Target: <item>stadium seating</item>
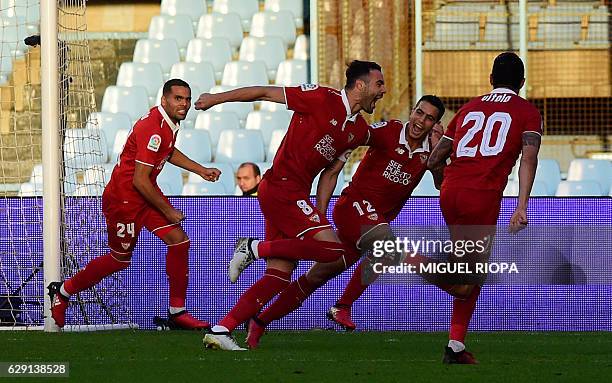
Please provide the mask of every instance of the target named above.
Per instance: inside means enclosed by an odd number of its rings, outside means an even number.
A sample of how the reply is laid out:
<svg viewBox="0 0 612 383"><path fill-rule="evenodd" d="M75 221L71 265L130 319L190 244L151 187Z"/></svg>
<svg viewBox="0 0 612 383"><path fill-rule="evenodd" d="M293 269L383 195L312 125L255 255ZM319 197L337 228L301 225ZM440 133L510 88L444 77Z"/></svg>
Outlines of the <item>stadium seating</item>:
<svg viewBox="0 0 612 383"><path fill-rule="evenodd" d="M206 5L206 1L202 0L161 0L161 6L160 13L163 15L175 16L180 15L184 15L189 16L194 24L195 25L201 15L207 12Z"/></svg>
<svg viewBox="0 0 612 383"><path fill-rule="evenodd" d="M302 34L302 35L297 36L294 48L293 55L293 59L298 60L309 60L309 41L306 35Z"/></svg>
<svg viewBox="0 0 612 383"><path fill-rule="evenodd" d="M249 130L223 130L220 135L214 162L235 163L239 163L248 161L255 162L264 162L264 146L262 137L260 132Z"/></svg>
<svg viewBox="0 0 612 383"><path fill-rule="evenodd" d="M262 134L265 147L268 148L270 144L271 136L273 131L278 129L282 130L286 130L289 124L290 118L288 114L281 111L277 112L263 111L252 111L247 117L245 128L248 130L259 130Z"/></svg>
<svg viewBox="0 0 612 383"><path fill-rule="evenodd" d="M169 78L170 71L172 66L180 61L180 56L178 47L175 40L169 39L163 40L139 39L136 44L133 56L133 62L140 63L157 63L161 66L165 79Z"/></svg>
<svg viewBox="0 0 612 383"><path fill-rule="evenodd" d="M286 49L282 39L280 37L272 36L270 37L245 37L241 43L239 55L239 60L251 62L256 61L262 61L265 63L269 80L273 80L276 77L278 65L286 58Z"/></svg>
<svg viewBox="0 0 612 383"><path fill-rule="evenodd" d="M260 103L260 110L273 111L273 112L278 111L284 111L290 113L290 115L293 115L293 111L292 111L288 109L287 108L286 104L273 102L269 101L264 101Z"/></svg>
<svg viewBox="0 0 612 383"><path fill-rule="evenodd" d="M194 129L207 131L210 138L213 151L216 150L221 130L232 130L241 128L238 116L232 112L223 112L205 111L198 114L195 122Z"/></svg>
<svg viewBox="0 0 612 383"><path fill-rule="evenodd" d="M252 19L250 35L256 37L261 37L274 36L281 37L287 46L293 46L296 38L296 29L292 14L287 11L280 11L278 12L261 12L254 14Z"/></svg>
<svg viewBox="0 0 612 383"><path fill-rule="evenodd" d="M542 182L544 185L548 195L553 196L557 189L558 185L561 180L561 174L559 164L555 159L539 159L535 177L535 182ZM520 158L512 171L511 179L518 181L518 177Z"/></svg>
<svg viewBox="0 0 612 383"><path fill-rule="evenodd" d="M118 161L119 157L124 146L127 141L130 131L129 129L118 129L113 140L111 156L114 160Z"/></svg>
<svg viewBox="0 0 612 383"><path fill-rule="evenodd" d="M272 162L277 151L281 144L284 137L286 133L286 129L277 129L272 132L269 145L266 154L266 162Z"/></svg>
<svg viewBox="0 0 612 383"><path fill-rule="evenodd" d="M242 27L245 32L249 32L252 16L259 11L259 4L258 0L214 0L213 3L212 11L216 13L226 14L231 13L235 13L240 16Z"/></svg>
<svg viewBox="0 0 612 383"><path fill-rule="evenodd" d="M7 17L4 16L0 18L0 41L2 41L2 56L7 56L9 55L19 57L23 56L26 49L26 46L22 39L28 36L30 32L25 24L25 19L19 16Z"/></svg>
<svg viewBox="0 0 612 383"><path fill-rule="evenodd" d="M248 61L233 61L227 63L223 72L222 85L227 86L245 86L268 85L268 75L266 69L265 63L262 61L246 62Z"/></svg>
<svg viewBox="0 0 612 383"><path fill-rule="evenodd" d="M141 86L145 88L148 95L149 105L155 105L157 101L156 97L158 89L164 82L162 70L160 65L156 63L141 63L125 62L121 64L117 78L117 86L123 86L128 87Z"/></svg>
<svg viewBox="0 0 612 383"><path fill-rule="evenodd" d="M219 182L202 182L198 183L188 183L183 185L181 195L186 196L220 196L227 195L228 193L223 184Z"/></svg>
<svg viewBox="0 0 612 383"><path fill-rule="evenodd" d="M232 165L228 163L212 162L202 163L202 165L208 168L218 168L221 172L218 182L224 185L226 192L231 194L236 186L235 181L235 174ZM199 183L207 182L198 175L194 173L189 173L188 179L188 183L194 184Z"/></svg>
<svg viewBox="0 0 612 383"><path fill-rule="evenodd" d="M209 110L219 112L231 112L235 113L238 117L240 121L241 126L244 126L247 116L254 108L254 104L251 102L230 102L216 105ZM216 86L211 89L210 93L218 93L226 91L233 89L233 87L225 86Z"/></svg>
<svg viewBox="0 0 612 383"><path fill-rule="evenodd" d="M187 48L186 61L198 63L203 62L208 62L213 65L215 76L215 80L220 81L226 64L232 60L232 48L228 39L224 37L212 37L210 38L198 38L190 41Z"/></svg>
<svg viewBox="0 0 612 383"><path fill-rule="evenodd" d="M612 182L612 162L605 160L575 159L570 164L567 180L570 181L593 181L599 183L603 195L607 195L609 193Z"/></svg>
<svg viewBox="0 0 612 383"><path fill-rule="evenodd" d="M42 184L35 184L28 182L21 184L18 193L18 197L29 197L42 196Z"/></svg>
<svg viewBox="0 0 612 383"><path fill-rule="evenodd" d="M110 86L106 88L103 98L101 109L102 112L117 113L124 113L128 115L133 122L139 119L149 111L149 100L146 88L142 87L132 87Z"/></svg>
<svg viewBox="0 0 612 383"><path fill-rule="evenodd" d="M332 196L339 196L344 188L348 186L348 184L343 181L342 177L338 177L336 184L333 191L332 192ZM312 196L316 196L320 174L318 174L313 181L311 188L310 195Z"/></svg>
<svg viewBox="0 0 612 383"><path fill-rule="evenodd" d="M206 131L193 129L191 130L184 130L179 132L176 141L176 147L189 158L199 163L210 162L212 157L212 153L209 135Z"/></svg>
<svg viewBox="0 0 612 383"><path fill-rule="evenodd" d="M222 14L218 13L204 14L201 17L198 24L197 37L209 39L215 37L223 37L228 39L232 48L235 50L240 46L243 36L242 24L239 15L235 13Z"/></svg>
<svg viewBox="0 0 612 383"><path fill-rule="evenodd" d="M182 176L182 172L181 168L180 168L168 163L166 163L162 170L157 178L157 183L160 187L164 194L168 196L174 196L181 195L183 183Z"/></svg>
<svg viewBox="0 0 612 383"><path fill-rule="evenodd" d="M301 30L304 27L303 22L303 0L265 0L264 6L264 10L269 11L275 12L284 11L289 11L293 15L296 27Z"/></svg>
<svg viewBox="0 0 612 383"><path fill-rule="evenodd" d="M98 164L90 166L83 174L83 184L97 184L106 185L109 181L111 177L114 168L116 164L114 163L109 163L105 164Z"/></svg>
<svg viewBox="0 0 612 383"><path fill-rule="evenodd" d="M148 35L149 39L165 40L166 39L174 39L178 46L183 58L188 42L195 37L194 36L191 18L186 15L169 16L167 15L161 15L152 17L149 27Z"/></svg>
<svg viewBox="0 0 612 383"><path fill-rule="evenodd" d="M276 74L275 85L291 86L295 86L303 84L308 82L308 72L307 61L297 60L287 60L280 63L277 70Z"/></svg>
<svg viewBox="0 0 612 383"><path fill-rule="evenodd" d="M119 129L129 129L133 126L129 115L122 113L95 112L90 114L86 123L86 129L99 129L104 132L104 134L107 139L108 152L112 154L114 138Z"/></svg>
<svg viewBox="0 0 612 383"><path fill-rule="evenodd" d="M212 64L208 62L181 62L173 65L170 71L170 78L178 78L184 80L192 87L197 87L200 92L208 92L211 88L215 86L215 77L214 68ZM197 95L192 89L192 97L193 101L197 100L199 93Z"/></svg>
<svg viewBox="0 0 612 383"><path fill-rule="evenodd" d="M108 146L104 132L98 129L66 129L63 147L64 149L64 162L68 168L85 168L94 164L107 163L109 158L108 153Z"/></svg>
<svg viewBox="0 0 612 383"><path fill-rule="evenodd" d="M549 190L547 186L544 182L535 180L530 195L531 197L554 196L554 191L552 194ZM513 181L509 181L506 186L503 192L503 195L509 197L517 197L519 193L519 181L515 180Z"/></svg>
<svg viewBox="0 0 612 383"><path fill-rule="evenodd" d="M258 162L255 164L259 167L261 174L262 178L268 169L269 170L272 166L272 162Z"/></svg>
<svg viewBox="0 0 612 383"><path fill-rule="evenodd" d="M557 197L563 197L586 196L602 196L603 192L601 187L599 183L594 181L561 181L557 189L556 194Z"/></svg>
<svg viewBox="0 0 612 383"><path fill-rule="evenodd" d="M433 178L432 173L428 171L426 171L423 177L419 183L413 191L412 196L439 196L440 192L435 186Z"/></svg>

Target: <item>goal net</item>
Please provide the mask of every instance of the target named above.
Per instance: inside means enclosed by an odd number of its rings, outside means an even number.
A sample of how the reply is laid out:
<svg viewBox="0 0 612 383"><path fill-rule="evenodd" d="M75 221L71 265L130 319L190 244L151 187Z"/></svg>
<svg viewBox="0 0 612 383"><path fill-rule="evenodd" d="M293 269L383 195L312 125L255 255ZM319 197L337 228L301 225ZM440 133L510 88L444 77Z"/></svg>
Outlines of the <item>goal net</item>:
<svg viewBox="0 0 612 383"><path fill-rule="evenodd" d="M88 41L86 37L86 0L57 0L57 70L50 85L57 87L58 118L51 118L59 139L56 150L57 164L43 164L45 150L53 151L43 139L43 122L46 118L42 82L46 81L44 70L41 76L40 19L41 0L0 0L0 35L2 43L0 54L0 286L0 328L42 328L45 319L44 302L50 298L46 293L45 268L60 268L54 274L64 279L73 275L92 259L106 253L106 235L100 199L109 172L107 143L97 121L88 117L96 110ZM65 330L91 330L129 326L129 315L122 275L118 274L106 279L94 288L72 297L68 312ZM59 232L59 259L52 262L44 254L43 220L56 219L43 211L43 178L47 170L59 166L59 214L55 227ZM45 179L45 189L52 179Z"/></svg>

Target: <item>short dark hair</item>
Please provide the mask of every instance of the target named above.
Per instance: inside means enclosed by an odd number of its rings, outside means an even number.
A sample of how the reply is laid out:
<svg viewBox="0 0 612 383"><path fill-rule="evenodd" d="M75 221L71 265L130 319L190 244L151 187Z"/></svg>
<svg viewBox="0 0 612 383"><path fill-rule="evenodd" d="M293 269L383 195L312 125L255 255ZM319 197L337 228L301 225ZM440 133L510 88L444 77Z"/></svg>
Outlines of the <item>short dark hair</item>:
<svg viewBox="0 0 612 383"><path fill-rule="evenodd" d="M518 55L513 52L504 52L497 56L494 61L492 69L492 79L494 88L504 87L505 86L517 90L521 87L521 83L524 78L524 64Z"/></svg>
<svg viewBox="0 0 612 383"><path fill-rule="evenodd" d="M251 166L255 175L255 177L260 176L261 176L261 172L260 169L257 164L250 162L244 162L246 163L242 163L239 167L239 169L244 167Z"/></svg>
<svg viewBox="0 0 612 383"><path fill-rule="evenodd" d="M440 98L435 95L423 95L418 101L416 105L417 105L421 102L424 101L429 103L438 109L438 112L437 121L440 121L443 116L445 112L445 108L444 104Z"/></svg>
<svg viewBox="0 0 612 383"><path fill-rule="evenodd" d="M346 77L346 89L352 89L355 85L357 79L363 79L373 70L382 71L381 66L374 62L367 61L353 60L348 66L345 73Z"/></svg>
<svg viewBox="0 0 612 383"><path fill-rule="evenodd" d="M163 94L164 96L170 93L173 86L178 86L185 87L190 89L190 87L188 83L183 80L175 78L176 79L171 79L165 82L163 88Z"/></svg>

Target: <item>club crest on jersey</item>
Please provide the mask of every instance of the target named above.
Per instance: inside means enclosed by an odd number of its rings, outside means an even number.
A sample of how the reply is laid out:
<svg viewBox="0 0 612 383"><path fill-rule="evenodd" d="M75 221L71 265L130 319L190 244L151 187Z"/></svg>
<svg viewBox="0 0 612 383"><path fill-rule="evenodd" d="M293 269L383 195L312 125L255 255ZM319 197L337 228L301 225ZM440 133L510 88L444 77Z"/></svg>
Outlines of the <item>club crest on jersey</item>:
<svg viewBox="0 0 612 383"><path fill-rule="evenodd" d="M337 127L338 121L334 119L333 119L332 119L329 121L331 125L335 127L336 125Z"/></svg>
<svg viewBox="0 0 612 383"><path fill-rule="evenodd" d="M348 141L349 143L353 141L355 136L354 135L354 134L349 132L348 137Z"/></svg>
<svg viewBox="0 0 612 383"><path fill-rule="evenodd" d="M398 154L402 155L406 152L405 151L403 148L399 147L395 150Z"/></svg>
<svg viewBox="0 0 612 383"><path fill-rule="evenodd" d="M320 218L318 214L314 214L308 218L310 219L308 220L315 222L320 223Z"/></svg>
<svg viewBox="0 0 612 383"><path fill-rule="evenodd" d="M426 154L420 154L420 159L422 164L427 162L428 158L428 155Z"/></svg>
<svg viewBox="0 0 612 383"><path fill-rule="evenodd" d="M302 84L300 87L302 91L309 91L316 90L319 86L315 84Z"/></svg>
<svg viewBox="0 0 612 383"><path fill-rule="evenodd" d="M373 213L369 215L368 216L369 219L374 221L378 220L378 215L377 213Z"/></svg>
<svg viewBox="0 0 612 383"><path fill-rule="evenodd" d="M159 149L161 145L161 140L162 142L160 135L155 134L150 137L147 147L147 149L152 150L150 151L158 152Z"/></svg>
<svg viewBox="0 0 612 383"><path fill-rule="evenodd" d="M125 250L129 249L129 248L131 244L132 243L121 243L122 248Z"/></svg>
<svg viewBox="0 0 612 383"><path fill-rule="evenodd" d="M371 124L371 128L374 129L375 129L386 126L387 125L387 121L381 121Z"/></svg>

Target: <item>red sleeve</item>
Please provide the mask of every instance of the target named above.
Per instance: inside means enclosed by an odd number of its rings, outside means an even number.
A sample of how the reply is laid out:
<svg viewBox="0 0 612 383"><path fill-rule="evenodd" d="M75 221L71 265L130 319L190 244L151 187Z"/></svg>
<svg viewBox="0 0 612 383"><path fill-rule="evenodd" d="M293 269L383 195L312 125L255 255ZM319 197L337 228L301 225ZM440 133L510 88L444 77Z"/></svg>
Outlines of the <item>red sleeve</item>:
<svg viewBox="0 0 612 383"><path fill-rule="evenodd" d="M449 139L454 140L455 133L456 129L456 126L459 121L459 117L461 113L461 108L455 115L452 119L448 125L446 130L443 136Z"/></svg>
<svg viewBox="0 0 612 383"><path fill-rule="evenodd" d="M367 142L368 146L375 147L379 146L383 143L382 139L384 135L384 128L391 123L388 121L380 121L382 122L377 122L370 125L370 135L368 143Z"/></svg>
<svg viewBox="0 0 612 383"><path fill-rule="evenodd" d="M523 126L523 133L528 132L533 132L542 135L543 131L542 126L542 119L540 113L534 106L526 116L526 120Z"/></svg>
<svg viewBox="0 0 612 383"><path fill-rule="evenodd" d="M142 164L153 167L158 161L159 151L162 146L162 142L161 127L147 119L138 121L134 128L134 135L136 146L136 152L135 161Z"/></svg>
<svg viewBox="0 0 612 383"><path fill-rule="evenodd" d="M311 84L305 84L295 87L285 87L284 89L287 108L299 113L310 113L317 110L324 102L327 91L326 88L322 88L317 85Z"/></svg>

